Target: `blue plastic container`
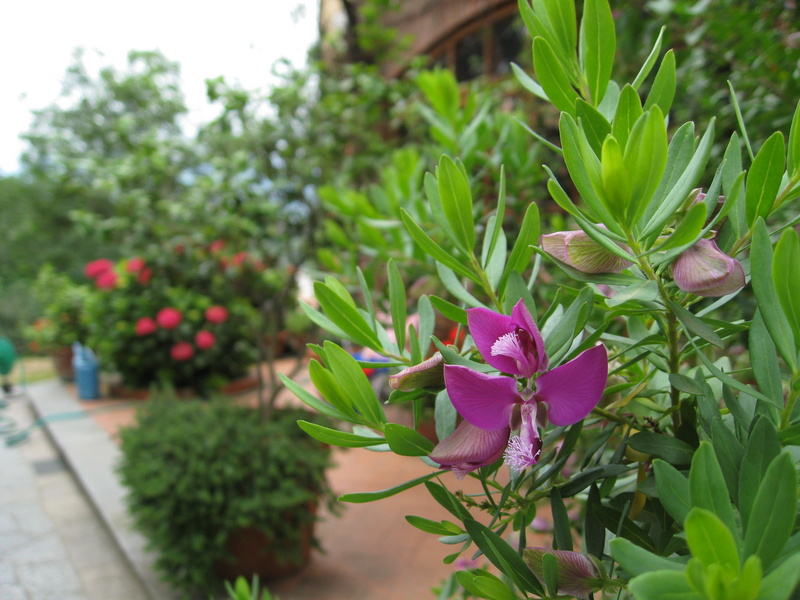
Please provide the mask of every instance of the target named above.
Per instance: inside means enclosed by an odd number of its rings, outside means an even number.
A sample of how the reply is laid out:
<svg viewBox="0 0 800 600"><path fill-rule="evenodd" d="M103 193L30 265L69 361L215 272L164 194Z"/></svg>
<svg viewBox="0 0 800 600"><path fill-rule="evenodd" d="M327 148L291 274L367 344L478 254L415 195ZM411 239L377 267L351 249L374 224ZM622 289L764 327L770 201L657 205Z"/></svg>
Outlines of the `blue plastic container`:
<svg viewBox="0 0 800 600"><path fill-rule="evenodd" d="M99 390L99 381L97 360L92 350L76 342L72 345L73 351L73 365L75 373L75 380L79 398L86 400L98 399L100 397Z"/></svg>

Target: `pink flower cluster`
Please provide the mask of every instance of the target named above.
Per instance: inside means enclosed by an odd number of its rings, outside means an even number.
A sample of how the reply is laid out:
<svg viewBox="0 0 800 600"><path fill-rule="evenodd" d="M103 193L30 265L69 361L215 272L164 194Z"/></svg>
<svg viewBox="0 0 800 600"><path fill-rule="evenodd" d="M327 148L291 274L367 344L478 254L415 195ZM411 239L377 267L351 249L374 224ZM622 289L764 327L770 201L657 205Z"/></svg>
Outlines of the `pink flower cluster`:
<svg viewBox="0 0 800 600"><path fill-rule="evenodd" d="M136 335L142 337L155 333L159 328L165 330L172 330L177 328L183 320L183 315L178 309L171 307L165 307L160 310L154 319L150 317L143 317L138 320L135 327ZM195 347L200 350L208 350L216 344L216 338L213 332L203 328L194 335L194 344L184 340L176 343L170 350L172 359L179 362L190 360L194 355ZM206 321L211 324L219 324L225 322L228 317L228 310L222 306L213 306L206 309L204 314Z"/></svg>
<svg viewBox="0 0 800 600"><path fill-rule="evenodd" d="M101 258L89 262L85 267L84 272L86 276L94 281L97 288L110 290L116 288L119 278L114 268L114 263L110 260L105 258ZM145 285L149 282L152 276L152 270L145 265L144 260L138 257L130 258L126 263L126 271L131 274L136 275L136 279L140 284Z"/></svg>

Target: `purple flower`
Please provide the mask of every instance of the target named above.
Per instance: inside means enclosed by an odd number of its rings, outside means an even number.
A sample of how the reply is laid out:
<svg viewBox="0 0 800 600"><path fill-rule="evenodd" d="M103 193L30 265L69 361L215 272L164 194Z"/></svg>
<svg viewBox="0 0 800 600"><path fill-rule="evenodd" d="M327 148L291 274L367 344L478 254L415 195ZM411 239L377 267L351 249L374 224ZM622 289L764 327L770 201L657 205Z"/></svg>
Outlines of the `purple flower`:
<svg viewBox="0 0 800 600"><path fill-rule="evenodd" d="M591 274L608 273L617 273L631 266L631 262L606 249L590 237L582 229L556 232L542 236L542 246L545 251L556 259L582 272ZM619 244L621 248L630 251L625 245Z"/></svg>
<svg viewBox="0 0 800 600"><path fill-rule="evenodd" d="M607 378L608 366L606 349L596 345L573 360L550 371L542 337L529 311L520 300L509 317L480 307L468 310L468 325L476 345L488 364L510 376L485 374L459 365L445 365L445 385L452 404L465 420L453 434L438 444L429 458L461 476L481 466L491 464L504 453L507 464L518 470L537 463L543 443L536 423L549 421L560 426L573 424L586 417L602 396Z"/></svg>
<svg viewBox="0 0 800 600"><path fill-rule="evenodd" d="M703 296L711 297L724 296L735 292L745 286L745 278L742 266L737 260L720 251L715 242L708 239L700 239L696 244L681 253L671 266L672 275L676 284L681 290Z"/></svg>

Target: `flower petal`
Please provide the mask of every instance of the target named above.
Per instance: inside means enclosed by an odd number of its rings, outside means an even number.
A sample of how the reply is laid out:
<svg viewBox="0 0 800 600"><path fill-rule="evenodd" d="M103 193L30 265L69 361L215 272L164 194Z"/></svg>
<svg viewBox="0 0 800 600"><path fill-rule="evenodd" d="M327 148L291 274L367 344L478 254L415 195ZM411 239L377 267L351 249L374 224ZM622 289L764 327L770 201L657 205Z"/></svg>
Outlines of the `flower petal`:
<svg viewBox="0 0 800 600"><path fill-rule="evenodd" d="M600 345L587 350L573 360L541 375L536 382L537 390L535 398L548 404L548 420L558 426L568 425L578 422L589 414L599 401L604 391L608 375L607 351L604 346Z"/></svg>
<svg viewBox="0 0 800 600"><path fill-rule="evenodd" d="M510 433L509 426L495 430L488 431L475 427L467 421L462 421L452 434L439 443L428 457L445 468L450 468L460 479L469 472L486 465L492 464L501 457L506 447Z"/></svg>
<svg viewBox="0 0 800 600"><path fill-rule="evenodd" d="M481 373L460 365L445 365L445 384L450 400L458 412L473 425L485 430L495 430L509 426L511 413L514 403L521 402L517 389L517 384L514 378Z"/></svg>
<svg viewBox="0 0 800 600"><path fill-rule="evenodd" d="M531 360L531 372L522 374L530 378L533 374L547 369L549 361L542 336L530 312L524 303L521 298L514 307L512 311L512 325L526 330L531 337L533 342L533 351L534 356Z"/></svg>
<svg viewBox="0 0 800 600"><path fill-rule="evenodd" d="M436 352L428 359L416 365L407 368L389 377L389 384L392 389L406 391L410 391L423 388L430 386L441 386L443 383L443 358L440 352Z"/></svg>
<svg viewBox="0 0 800 600"><path fill-rule="evenodd" d="M514 331L511 317L483 308L473 308L467 310L468 324L469 330L481 355L489 365L503 372L515 374L519 371L516 362L513 358L503 355L492 355L492 347L498 339Z"/></svg>
<svg viewBox="0 0 800 600"><path fill-rule="evenodd" d="M671 266L672 274L675 282L681 290L703 296L712 297L723 296L737 291L745 285L745 278L743 269L739 261L723 253L712 240L701 239L695 245L681 253Z"/></svg>
<svg viewBox="0 0 800 600"><path fill-rule="evenodd" d="M576 596L582 598L587 598L589 594L600 588L603 582L601 574L598 568L588 555L570 551L562 551L539 547L528 547L523 552L523 558L536 577L541 583L545 583L543 564L543 555L552 554L556 559L558 566L558 594Z"/></svg>

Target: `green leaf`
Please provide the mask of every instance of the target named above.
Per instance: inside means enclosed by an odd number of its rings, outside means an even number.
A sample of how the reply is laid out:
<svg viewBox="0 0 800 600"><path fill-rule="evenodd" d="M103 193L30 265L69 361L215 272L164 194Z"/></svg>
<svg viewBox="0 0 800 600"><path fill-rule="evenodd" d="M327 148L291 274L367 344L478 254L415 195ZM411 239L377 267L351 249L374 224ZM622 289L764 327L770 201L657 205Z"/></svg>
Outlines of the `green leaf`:
<svg viewBox="0 0 800 600"><path fill-rule="evenodd" d="M686 565L652 553L623 538L614 538L609 544L613 558L632 577L651 571L670 570L683 571Z"/></svg>
<svg viewBox="0 0 800 600"><path fill-rule="evenodd" d="M455 323L467 326L467 318L465 309L457 306L437 296L431 296L430 299L431 305L446 318Z"/></svg>
<svg viewBox="0 0 800 600"><path fill-rule="evenodd" d="M546 16L550 26L550 31L554 35L553 39L560 48L560 54L566 56L574 55L577 43L577 20L574 2L564 2L561 0L541 0L544 7Z"/></svg>
<svg viewBox="0 0 800 600"><path fill-rule="evenodd" d="M554 542L554 548L558 550L572 551L572 534L568 514L559 489L554 487L550 492L551 510L553 520Z"/></svg>
<svg viewBox="0 0 800 600"><path fill-rule="evenodd" d="M746 207L747 223L752 227L759 217L766 219L771 212L772 207L779 192L785 164L785 147L782 132L775 132L762 146L755 158L748 172L746 183Z"/></svg>
<svg viewBox="0 0 800 600"><path fill-rule="evenodd" d="M351 421L351 414L317 398L316 396L282 373L278 373L283 384L299 399L314 410L337 420L346 421Z"/></svg>
<svg viewBox="0 0 800 600"><path fill-rule="evenodd" d="M800 445L800 424L796 424L780 431L779 437L781 445L785 446L790 445Z"/></svg>
<svg viewBox="0 0 800 600"><path fill-rule="evenodd" d="M445 472L446 471L437 471L409 481L395 487L379 491L354 493L345 494L338 499L343 502L356 503L365 503L383 499L390 497L423 483Z"/></svg>
<svg viewBox="0 0 800 600"><path fill-rule="evenodd" d="M764 570L768 569L791 535L795 521L798 493L797 473L790 454L786 450L771 462L759 486L747 524L745 539L745 557L756 553L761 559Z"/></svg>
<svg viewBox="0 0 800 600"><path fill-rule="evenodd" d="M547 40L541 37L536 37L533 41L533 59L535 72L541 86L551 103L560 111L575 115L575 104L578 94L572 86L566 73L567 67L560 62Z"/></svg>
<svg viewBox="0 0 800 600"><path fill-rule="evenodd" d="M463 523L474 542L490 562L513 581L522 590L543 596L544 590L527 565L515 550L497 534L477 521L468 518Z"/></svg>
<svg viewBox="0 0 800 600"><path fill-rule="evenodd" d="M584 100L579 98L576 102L576 115L580 122L584 132L593 150L599 154L604 140L611 131L611 125L600 112Z"/></svg>
<svg viewBox="0 0 800 600"><path fill-rule="evenodd" d="M384 429L384 435L389 446L394 453L403 456L427 456L434 449L434 444L418 432L405 426L393 423L388 423Z"/></svg>
<svg viewBox="0 0 800 600"><path fill-rule="evenodd" d="M356 411L354 404L348 394L346 394L340 383L331 371L327 370L316 360L312 359L309 363L308 368L310 377L312 382L324 399L348 416L348 421L362 423L364 417Z"/></svg>
<svg viewBox="0 0 800 600"><path fill-rule="evenodd" d="M411 217L405 210L401 208L401 217L406 228L413 239L420 247L423 251L432 257L460 275L468 278L477 283L481 283L479 277L461 263L461 261L444 250L437 244L415 223Z"/></svg>
<svg viewBox="0 0 800 600"><path fill-rule="evenodd" d="M450 157L443 155L440 160L436 174L438 182L438 189L444 213L453 233L453 242L465 252L470 253L474 250L475 238L472 194L468 180L457 165Z"/></svg>
<svg viewBox="0 0 800 600"><path fill-rule="evenodd" d="M407 312L405 286L397 266L393 259L390 259L387 267L389 288L390 310L392 317L392 321L398 348L401 349L405 348L406 328Z"/></svg>
<svg viewBox="0 0 800 600"><path fill-rule="evenodd" d="M711 511L696 507L690 511L685 520L684 526L689 547L694 557L698 559L704 567L708 568L712 565L721 565L727 572L738 573L739 569L739 555L733 535L727 526Z"/></svg>
<svg viewBox="0 0 800 600"><path fill-rule="evenodd" d="M679 221L675 230L657 249L657 251L665 251L695 242L701 234L705 224L707 216L706 206L702 203L698 203L693 206L683 218Z"/></svg>
<svg viewBox="0 0 800 600"><path fill-rule="evenodd" d="M432 482L426 482L425 485L430 495L443 507L466 525L472 518L470 514L453 493L450 492L445 486Z"/></svg>
<svg viewBox="0 0 800 600"><path fill-rule="evenodd" d="M753 235L751 247L751 275L753 288L761 315L773 341L782 357L793 372L796 368L795 341L787 319L781 307L772 277L773 259L772 247L766 225L762 219L758 219L753 229Z"/></svg>
<svg viewBox="0 0 800 600"><path fill-rule="evenodd" d="M387 442L381 437L372 437L362 436L329 428L313 423L305 421L298 421L299 427L315 439L324 443L339 447L356 448L363 447L376 446Z"/></svg>
<svg viewBox="0 0 800 600"><path fill-rule="evenodd" d="M607 0L586 0L580 28L580 44L579 53L581 69L588 84L590 102L595 106L600 105L612 74L616 45L615 24L609 4ZM570 1L563 4L572 4Z"/></svg>
<svg viewBox="0 0 800 600"><path fill-rule="evenodd" d="M606 206L611 214L620 221L624 221L630 207L632 200L631 176L623 159L622 150L618 142L613 136L609 135L605 139L602 146L601 159L601 173L604 197Z"/></svg>
<svg viewBox="0 0 800 600"><path fill-rule="evenodd" d="M677 522L682 524L691 508L690 488L688 479L670 464L662 460L657 459L652 462L659 499L666 510Z"/></svg>
<svg viewBox="0 0 800 600"><path fill-rule="evenodd" d="M519 83L528 91L540 98L546 101L550 101L547 95L539 84L533 79L521 68L516 63L511 63L511 68ZM523 2L526 0L520 0Z"/></svg>
<svg viewBox="0 0 800 600"><path fill-rule="evenodd" d="M435 521L421 517L410 515L404 516L407 522L418 529L431 534L443 536L457 535L463 533L463 530L458 526L448 521Z"/></svg>
<svg viewBox="0 0 800 600"><path fill-rule="evenodd" d="M780 367L775 345L772 340L762 317L760 309L756 309L748 334L750 362L759 389L771 400L771 404L780 410L783 409L784 401Z"/></svg>
<svg viewBox="0 0 800 600"><path fill-rule="evenodd" d="M492 260L496 253L502 252L503 260L503 264L505 261L506 243L502 243L502 248L498 249L498 242L504 234L502 226L505 214L506 198L505 170L501 164L499 183L497 208L491 218L491 224L487 228L483 242L481 264L485 270ZM505 242L505 237L503 237L503 242Z"/></svg>
<svg viewBox="0 0 800 600"><path fill-rule="evenodd" d="M343 299L325 283L315 281L314 288L315 295L325 313L346 336L346 338L360 345L378 349L382 347L377 335L358 311L350 303Z"/></svg>
<svg viewBox="0 0 800 600"><path fill-rule="evenodd" d="M540 226L539 211L537 205L532 201L526 209L520 229L510 254L497 291L501 293L505 288L509 275L513 272L522 273L527 269L534 251L533 246L537 244L539 239Z"/></svg>
<svg viewBox="0 0 800 600"><path fill-rule="evenodd" d="M609 506L597 506L595 510L598 517L608 530L650 551L654 551L653 542L645 531L635 523L627 517L623 516L621 512Z"/></svg>
<svg viewBox="0 0 800 600"><path fill-rule="evenodd" d="M624 148L627 142L630 132L637 121L643 113L641 101L635 89L629 85L625 85L621 91L620 97L616 112L613 121L612 134L618 141L620 145Z"/></svg>
<svg viewBox="0 0 800 600"><path fill-rule="evenodd" d="M654 106L658 106L661 110L663 114L667 114L671 107L674 97L676 89L676 63L673 49L669 50L664 57L654 80L650 91L643 107L645 111Z"/></svg>
<svg viewBox="0 0 800 600"><path fill-rule="evenodd" d="M588 287L584 287L575 300L565 312L556 325L550 332L545 341L546 351L553 361L558 353L571 345L578 331L582 329L589 315L594 296L592 290Z"/></svg>
<svg viewBox="0 0 800 600"><path fill-rule="evenodd" d="M500 579L493 575L487 573L484 575L476 576L473 582L483 596L492 600L517 600L518 596Z"/></svg>
<svg viewBox="0 0 800 600"><path fill-rule="evenodd" d="M554 554L546 553L542 557L542 571L548 596L555 597L558 595L558 581L559 575L558 562Z"/></svg>
<svg viewBox="0 0 800 600"><path fill-rule="evenodd" d="M613 464L608 464L587 469L578 473L567 482L558 487L561 496L565 498L574 496L599 479L617 476L621 474L629 471L633 468L631 465Z"/></svg>
<svg viewBox="0 0 800 600"><path fill-rule="evenodd" d="M624 152L624 163L631 180L631 204L628 209L626 221L630 224L635 223L644 212L658 188L666 166L668 151L667 133L663 114L658 106L652 106L638 119L630 133Z"/></svg>
<svg viewBox="0 0 800 600"><path fill-rule="evenodd" d="M685 442L665 434L660 434L644 431L635 434L628 439L627 444L634 450L655 456L674 465L685 465L690 463L695 450Z"/></svg>
<svg viewBox="0 0 800 600"><path fill-rule="evenodd" d="M673 571L653 571L638 576L630 581L628 588L632 595L638 600L704 600L704 596L694 589L683 572Z"/></svg>
<svg viewBox="0 0 800 600"><path fill-rule="evenodd" d="M671 373L669 376L670 385L674 388L687 393L695 395L703 395L705 391L704 387L695 380L687 376L675 373Z"/></svg>
<svg viewBox="0 0 800 600"><path fill-rule="evenodd" d="M757 600L789 600L800 581L800 554L794 554L788 558L784 562L763 578L757 598Z"/></svg>
<svg viewBox="0 0 800 600"><path fill-rule="evenodd" d="M665 31L666 31L666 26L662 26L660 30L657 38L650 53L631 84L634 90L638 90L641 85L647 77L654 66L660 52L661 47Z"/></svg>
<svg viewBox="0 0 800 600"><path fill-rule="evenodd" d="M439 278L447 291L448 291L458 300L465 303L468 307L484 307L486 306L471 294L458 279L453 271L445 266L441 263L437 263L436 266Z"/></svg>
<svg viewBox="0 0 800 600"><path fill-rule="evenodd" d="M791 124L788 142L788 146L787 169L790 179L795 179L800 177L800 102L797 103Z"/></svg>
<svg viewBox="0 0 800 600"><path fill-rule="evenodd" d="M772 273L776 293L784 314L790 325L796 341L800 339L800 237L794 228L786 228L775 247L773 256Z"/></svg>
<svg viewBox="0 0 800 600"><path fill-rule="evenodd" d="M692 460L689 478L691 500L693 507L705 509L715 514L730 530L732 534L738 531L732 506L723 474L712 445L702 441Z"/></svg>
<svg viewBox="0 0 800 600"><path fill-rule="evenodd" d="M724 343L720 337L707 325L698 317L683 307L669 300L669 305L679 321L683 324L687 331L720 348L724 348Z"/></svg>
<svg viewBox="0 0 800 600"><path fill-rule="evenodd" d="M364 418L366 423L379 428L387 420L381 403L363 370L355 359L345 350L336 344L326 340L323 346L326 353L327 366L339 382L347 382L346 392L357 410Z"/></svg>
<svg viewBox="0 0 800 600"><path fill-rule="evenodd" d="M744 447L721 419L717 418L712 423L712 443L726 482L729 491L730 497L738 500L739 494L739 475L740 467L745 451Z"/></svg>

